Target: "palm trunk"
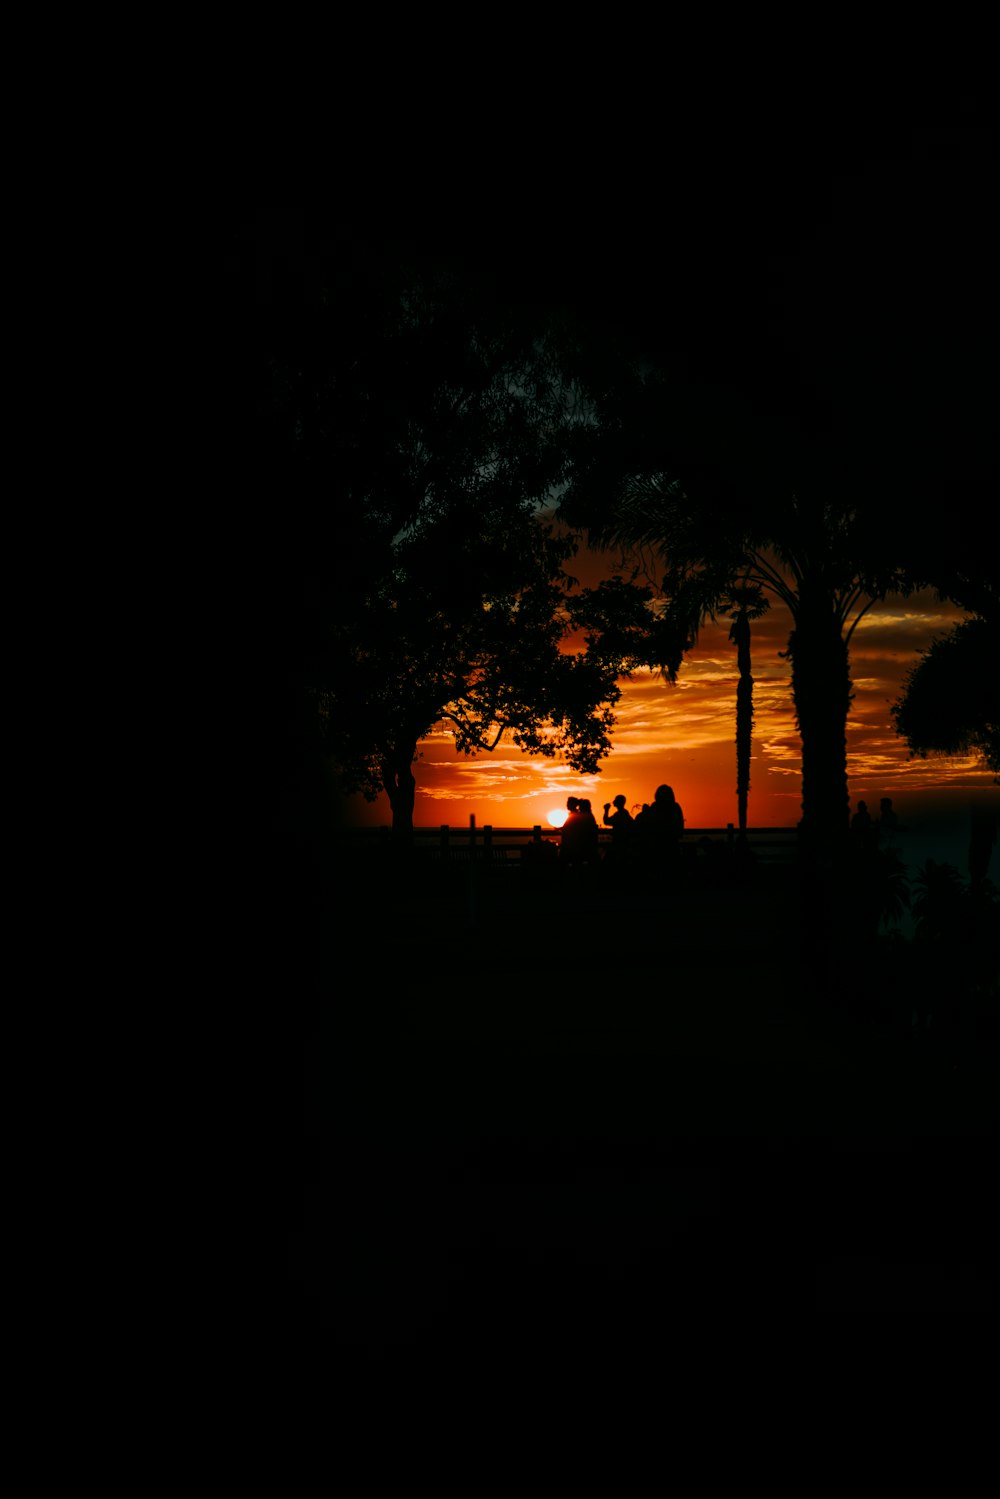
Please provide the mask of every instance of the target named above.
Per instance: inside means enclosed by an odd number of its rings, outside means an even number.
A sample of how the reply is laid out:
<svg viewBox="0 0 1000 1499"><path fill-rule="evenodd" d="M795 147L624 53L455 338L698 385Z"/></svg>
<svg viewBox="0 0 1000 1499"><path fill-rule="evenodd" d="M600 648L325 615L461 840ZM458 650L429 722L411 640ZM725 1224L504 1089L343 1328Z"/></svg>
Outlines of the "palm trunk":
<svg viewBox="0 0 1000 1499"><path fill-rule="evenodd" d="M849 800L847 774L846 721L852 696L847 645L840 622L829 600L802 601L790 645L793 696L802 744L802 818L800 824L800 911L804 981L812 991L832 1001L840 1000L847 977L841 972L847 911L845 904L845 858L849 828Z"/></svg>
<svg viewBox="0 0 1000 1499"><path fill-rule="evenodd" d="M849 827L849 800L847 770L846 725L852 695L848 651L841 623L828 601L817 605L800 607L790 646L793 696L802 744L802 834L809 845L833 851L843 846Z"/></svg>
<svg viewBox="0 0 1000 1499"><path fill-rule="evenodd" d="M737 645L738 666L740 675L737 691L736 732L738 816L740 833L745 835L747 823L747 810L750 775L753 711L753 683L750 650L751 629L747 612L741 609L731 628L730 637Z"/></svg>

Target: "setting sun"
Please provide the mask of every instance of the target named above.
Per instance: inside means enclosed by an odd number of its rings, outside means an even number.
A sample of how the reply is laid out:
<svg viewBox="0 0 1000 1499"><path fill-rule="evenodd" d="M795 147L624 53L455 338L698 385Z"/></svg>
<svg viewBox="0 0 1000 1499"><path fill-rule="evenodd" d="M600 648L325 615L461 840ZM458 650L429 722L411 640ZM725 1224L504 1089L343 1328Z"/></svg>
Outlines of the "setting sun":
<svg viewBox="0 0 1000 1499"><path fill-rule="evenodd" d="M551 810L547 815L547 819L550 825L557 828L562 827L568 816L568 812L566 808Z"/></svg>

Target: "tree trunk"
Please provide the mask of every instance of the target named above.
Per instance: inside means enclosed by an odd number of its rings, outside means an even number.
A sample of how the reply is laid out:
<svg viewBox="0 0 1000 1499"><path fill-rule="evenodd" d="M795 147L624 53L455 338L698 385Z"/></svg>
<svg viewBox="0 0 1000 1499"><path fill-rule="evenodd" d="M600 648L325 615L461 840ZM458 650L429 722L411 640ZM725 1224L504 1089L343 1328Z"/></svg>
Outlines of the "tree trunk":
<svg viewBox="0 0 1000 1499"><path fill-rule="evenodd" d="M750 623L746 612L741 610L731 627L730 638L737 644L738 662L740 676L737 690L736 731L738 818L741 835L746 833L748 794L749 789L753 714L753 680L751 672L750 642L751 636Z"/></svg>
<svg viewBox="0 0 1000 1499"><path fill-rule="evenodd" d="M411 847L413 840L413 818L415 799L415 778L411 769L416 753L416 742L405 746L393 746L386 755L383 770L383 785L389 800L392 816L391 842L398 847Z"/></svg>
<svg viewBox="0 0 1000 1499"><path fill-rule="evenodd" d="M847 773L846 724L852 693L849 670L848 650L840 621L828 599L801 607L790 644L793 695L802 745L802 836L811 845L834 851L843 845L849 830L850 810Z"/></svg>
<svg viewBox="0 0 1000 1499"><path fill-rule="evenodd" d="M804 982L811 992L832 1002L841 1000L851 977L842 971L845 949L847 850L850 815L847 774L846 721L852 695L847 643L830 599L806 600L799 612L790 645L793 696L802 744L802 817L799 827L800 853L800 923Z"/></svg>

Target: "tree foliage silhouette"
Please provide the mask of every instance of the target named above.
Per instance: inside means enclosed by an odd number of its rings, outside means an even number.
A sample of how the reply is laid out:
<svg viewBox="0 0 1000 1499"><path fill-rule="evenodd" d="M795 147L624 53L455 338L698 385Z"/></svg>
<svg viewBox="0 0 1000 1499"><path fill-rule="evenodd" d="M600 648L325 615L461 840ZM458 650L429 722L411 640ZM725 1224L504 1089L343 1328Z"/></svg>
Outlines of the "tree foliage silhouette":
<svg viewBox="0 0 1000 1499"><path fill-rule="evenodd" d="M753 681L751 659L751 622L764 614L769 606L759 586L747 585L736 586L722 602L724 611L733 617L729 638L736 645L739 676L737 691L736 724L738 818L740 833L746 833L752 750L753 704Z"/></svg>
<svg viewBox="0 0 1000 1499"><path fill-rule="evenodd" d="M580 772L594 771L609 748L618 676L650 653L669 657L668 627L645 608L650 593L612 585L595 594L575 590L565 567L576 544L544 521L544 508L566 473L567 435L579 419L578 399L538 318L511 308L487 283L445 263L410 265L403 257L343 266L332 280L321 262L306 281L294 335L269 370L267 413L280 471L310 517L325 511L332 519L310 554L299 557L297 607L301 615L300 680L316 711L325 747L349 789L390 799L394 832L405 839L413 826L416 745L437 725L446 724L465 753L494 749L504 734L528 754L562 755Z"/></svg>
<svg viewBox="0 0 1000 1499"><path fill-rule="evenodd" d="M981 617L960 622L947 634L936 639L908 675L902 696L891 708L897 731L906 741L913 754L979 755L1000 782L1000 690L997 686L997 668L1000 634L995 626Z"/></svg>
<svg viewBox="0 0 1000 1499"><path fill-rule="evenodd" d="M912 565L928 577L941 599L949 599L971 615L934 640L908 674L902 695L891 708L896 730L906 741L912 754L978 755L1000 781L1000 691L997 662L1000 657L1000 588L993 540L959 527L938 531L916 554Z"/></svg>
<svg viewBox="0 0 1000 1499"><path fill-rule="evenodd" d="M842 840L849 822L845 725L851 698L848 652L852 633L871 604L891 591L909 591L915 580L893 562L882 531L854 498L839 499L838 470L846 460L822 452L803 435L774 417L769 427L731 394L649 370L636 376L626 398L619 391L603 403L599 420L578 438L578 466L562 507L569 522L585 527L595 544L643 548L656 555L668 610L694 643L698 621L721 610L741 586L783 601L794 623L788 644L795 709L802 742L802 828L823 845Z"/></svg>
<svg viewBox="0 0 1000 1499"><path fill-rule="evenodd" d="M373 799L384 790L392 807L394 832L404 838L412 826L417 745L438 724L449 728L459 749L469 754L495 749L505 734L523 752L550 757L560 754L580 773L593 773L610 748L619 676L663 651L641 593L631 590L632 622L625 621L622 596L614 597L614 628L605 639L594 620L608 608L597 590L572 591L572 580L562 567L576 545L531 514L478 517L460 544L452 511L411 528L392 547L392 569L355 615L335 627L317 700L329 748L348 786ZM442 568L441 545L448 546L448 565Z"/></svg>

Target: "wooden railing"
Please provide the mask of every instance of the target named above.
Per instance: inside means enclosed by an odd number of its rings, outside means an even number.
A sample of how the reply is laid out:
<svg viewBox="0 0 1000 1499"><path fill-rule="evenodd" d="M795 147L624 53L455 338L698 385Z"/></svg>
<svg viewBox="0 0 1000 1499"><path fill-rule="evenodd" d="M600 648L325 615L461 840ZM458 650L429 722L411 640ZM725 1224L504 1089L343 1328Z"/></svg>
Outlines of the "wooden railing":
<svg viewBox="0 0 1000 1499"><path fill-rule="evenodd" d="M488 824L478 826L472 817L468 826L448 825L413 827L413 845L430 860L464 863L474 860L481 864L517 866L525 849L535 845L559 846L561 830L536 824L530 827L498 827ZM797 842L797 829L793 827L755 827L747 829L747 843L758 859L768 863L788 863L794 858ZM337 836L337 842L348 850L373 854L391 843L391 829L383 827L342 829ZM723 828L699 827L685 828L681 845L695 852L706 838L716 848L722 845L735 850L739 834L732 823ZM599 845L603 851L611 845L611 830L599 825Z"/></svg>

